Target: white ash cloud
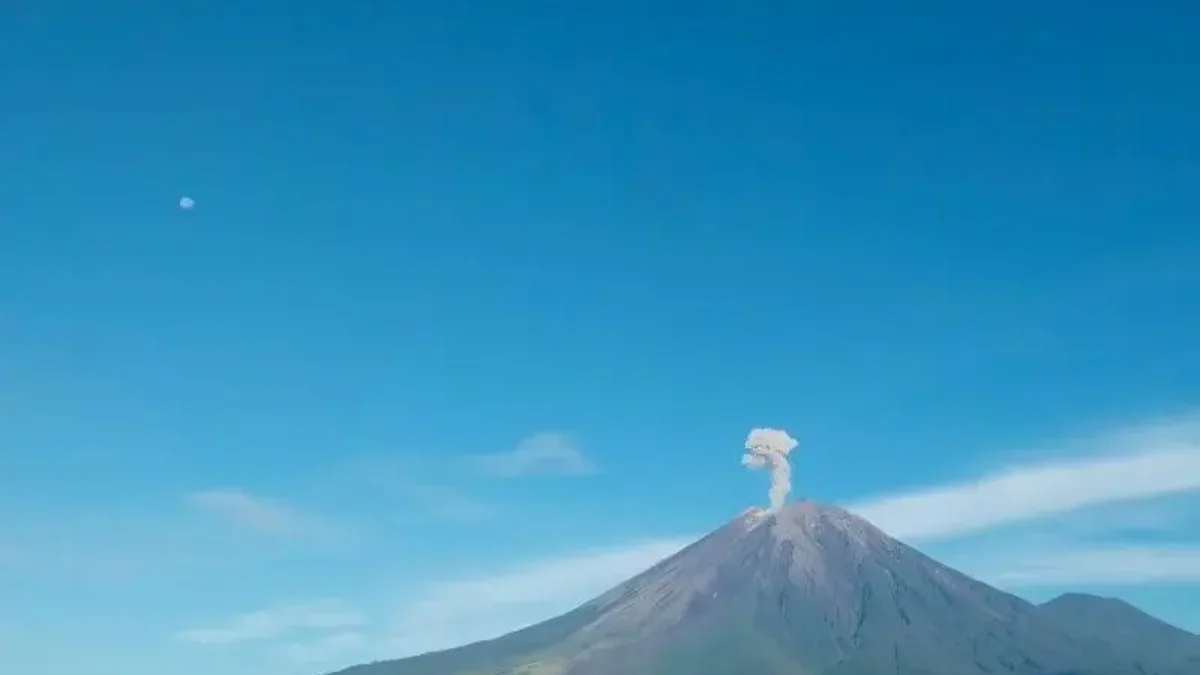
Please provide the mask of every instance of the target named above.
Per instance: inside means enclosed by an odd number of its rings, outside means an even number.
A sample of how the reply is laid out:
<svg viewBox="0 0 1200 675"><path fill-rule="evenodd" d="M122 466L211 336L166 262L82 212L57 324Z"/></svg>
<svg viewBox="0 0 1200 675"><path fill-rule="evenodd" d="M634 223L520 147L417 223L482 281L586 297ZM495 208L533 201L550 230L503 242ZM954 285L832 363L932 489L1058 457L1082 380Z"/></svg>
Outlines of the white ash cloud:
<svg viewBox="0 0 1200 675"><path fill-rule="evenodd" d="M771 480L771 486L769 490L770 510L775 512L782 507L787 496L791 489L791 469L787 456L797 445L797 441L784 430L768 428L755 428L750 431L745 443L746 454L742 458L743 465L755 469L769 468Z"/></svg>

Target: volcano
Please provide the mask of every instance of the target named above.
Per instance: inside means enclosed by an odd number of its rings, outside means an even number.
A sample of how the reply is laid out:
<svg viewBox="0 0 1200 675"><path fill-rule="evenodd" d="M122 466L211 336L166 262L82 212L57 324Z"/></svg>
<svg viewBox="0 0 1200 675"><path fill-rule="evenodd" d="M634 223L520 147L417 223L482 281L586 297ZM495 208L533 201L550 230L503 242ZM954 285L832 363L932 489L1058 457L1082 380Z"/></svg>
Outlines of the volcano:
<svg viewBox="0 0 1200 675"><path fill-rule="evenodd" d="M1176 661L1138 652L1138 635L1125 633L1117 645L1109 635L1080 620L1060 602L1038 606L964 575L893 539L863 519L837 507L799 501L773 513L751 510L652 568L562 616L492 640L400 660L372 663L341 671L341 675L917 675L1197 675L1196 662L1182 657ZM1179 640L1200 642L1200 637L1184 632Z"/></svg>

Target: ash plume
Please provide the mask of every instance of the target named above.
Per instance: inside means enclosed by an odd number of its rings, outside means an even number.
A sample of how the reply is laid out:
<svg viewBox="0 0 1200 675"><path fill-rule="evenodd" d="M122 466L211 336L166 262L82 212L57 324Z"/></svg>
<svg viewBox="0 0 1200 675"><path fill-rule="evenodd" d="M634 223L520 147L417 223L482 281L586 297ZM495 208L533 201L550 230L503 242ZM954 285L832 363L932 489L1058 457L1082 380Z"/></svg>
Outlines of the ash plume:
<svg viewBox="0 0 1200 675"><path fill-rule="evenodd" d="M746 454L742 458L743 465L753 469L766 468L770 470L771 486L769 491L770 511L775 512L781 508L791 488L791 468L787 458L788 453L797 446L797 441L784 430L768 428L755 428L750 431L745 443Z"/></svg>

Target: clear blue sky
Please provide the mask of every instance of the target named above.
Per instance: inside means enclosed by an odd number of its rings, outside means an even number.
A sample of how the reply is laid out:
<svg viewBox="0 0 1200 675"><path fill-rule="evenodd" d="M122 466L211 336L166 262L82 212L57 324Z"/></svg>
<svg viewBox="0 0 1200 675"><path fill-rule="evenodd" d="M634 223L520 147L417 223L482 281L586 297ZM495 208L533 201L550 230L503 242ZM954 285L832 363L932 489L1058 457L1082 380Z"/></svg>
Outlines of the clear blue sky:
<svg viewBox="0 0 1200 675"><path fill-rule="evenodd" d="M68 672L74 663L131 675L251 671L267 647L189 645L171 632L309 598L379 597L381 587L466 574L592 546L703 531L763 497L764 478L739 469L739 446L750 426L781 425L798 437L797 490L840 502L983 474L1060 438L1190 411L1200 402L1200 96L1194 3L956 3L802 3L520 2L36 2L19 0L0 9L0 600L0 662L29 675ZM533 433L564 432L597 469L592 475L496 479L478 474L469 456L508 452ZM246 513L196 497L220 488L324 523L322 543L266 540L213 516ZM1173 533L1175 544L1197 543L1193 529ZM270 660L277 672L320 672Z"/></svg>

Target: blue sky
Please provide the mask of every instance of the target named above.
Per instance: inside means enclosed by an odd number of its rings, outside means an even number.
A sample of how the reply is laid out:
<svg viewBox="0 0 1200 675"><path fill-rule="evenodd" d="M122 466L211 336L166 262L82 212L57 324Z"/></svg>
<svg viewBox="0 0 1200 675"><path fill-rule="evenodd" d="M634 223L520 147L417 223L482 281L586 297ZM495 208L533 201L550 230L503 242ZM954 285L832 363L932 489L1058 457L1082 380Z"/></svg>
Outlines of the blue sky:
<svg viewBox="0 0 1200 675"><path fill-rule="evenodd" d="M567 608L765 498L765 477L740 468L741 443L751 426L781 426L797 437L795 494L851 505L891 532L967 571L1036 599L1069 587L1125 597L1191 630L1200 630L1200 325L1199 92L1190 80L1200 62L1192 3L1011 2L987 9L950 2L852 4L841 9L668 3L177 2L8 2L0 11L0 558L0 670L46 675L87 668L131 674L298 674L485 637Z"/></svg>

